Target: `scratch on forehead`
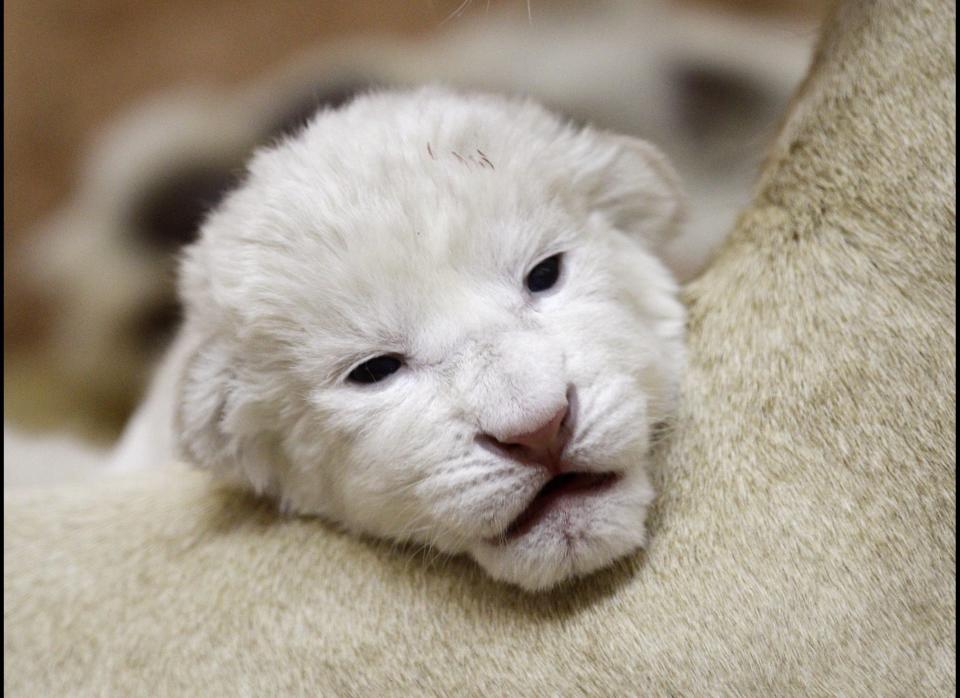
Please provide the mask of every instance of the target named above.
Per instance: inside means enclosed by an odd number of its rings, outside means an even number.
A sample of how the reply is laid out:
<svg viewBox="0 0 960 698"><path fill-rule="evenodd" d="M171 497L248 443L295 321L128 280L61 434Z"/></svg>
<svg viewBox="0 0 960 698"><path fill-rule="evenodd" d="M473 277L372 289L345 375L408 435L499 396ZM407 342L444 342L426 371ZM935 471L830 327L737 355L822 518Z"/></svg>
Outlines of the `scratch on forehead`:
<svg viewBox="0 0 960 698"><path fill-rule="evenodd" d="M465 155L456 150L449 150L450 153L457 161L466 166L475 165L485 169L495 170L496 168L494 164L486 154L479 147L475 147L473 152ZM426 150L429 157L434 161L438 160L437 156L433 149L431 142L427 140L426 145Z"/></svg>

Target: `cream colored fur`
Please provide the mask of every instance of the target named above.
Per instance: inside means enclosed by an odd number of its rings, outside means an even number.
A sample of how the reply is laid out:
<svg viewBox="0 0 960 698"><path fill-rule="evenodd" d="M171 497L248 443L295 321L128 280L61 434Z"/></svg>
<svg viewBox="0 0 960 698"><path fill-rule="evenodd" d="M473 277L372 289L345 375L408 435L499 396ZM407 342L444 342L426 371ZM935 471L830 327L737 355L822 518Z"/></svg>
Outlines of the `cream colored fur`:
<svg viewBox="0 0 960 698"><path fill-rule="evenodd" d="M711 269L689 289L691 364L677 428L658 458L655 482L661 494L650 520L652 546L620 566L538 597L487 580L469 560L443 561L338 534L313 521L279 521L266 506L210 489L203 478L179 473L131 480L114 490L78 487L40 495L8 494L5 513L5 694L10 695L572 695L952 695L955 690L955 163L955 12L952 2L855 2L843 5L827 27L815 66L768 162L759 192Z"/></svg>

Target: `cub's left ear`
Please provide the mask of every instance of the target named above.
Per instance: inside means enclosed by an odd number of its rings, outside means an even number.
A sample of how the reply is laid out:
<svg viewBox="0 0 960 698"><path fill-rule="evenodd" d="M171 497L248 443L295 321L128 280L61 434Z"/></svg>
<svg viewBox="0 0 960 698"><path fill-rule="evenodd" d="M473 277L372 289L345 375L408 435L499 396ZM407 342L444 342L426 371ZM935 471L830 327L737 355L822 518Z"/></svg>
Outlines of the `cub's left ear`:
<svg viewBox="0 0 960 698"><path fill-rule="evenodd" d="M685 212L685 198L678 176L664 155L652 145L640 139L598 132L597 137L606 151L604 159L595 164L588 183L589 208L604 214L616 228L645 242L649 249L663 259L666 245L679 233Z"/></svg>

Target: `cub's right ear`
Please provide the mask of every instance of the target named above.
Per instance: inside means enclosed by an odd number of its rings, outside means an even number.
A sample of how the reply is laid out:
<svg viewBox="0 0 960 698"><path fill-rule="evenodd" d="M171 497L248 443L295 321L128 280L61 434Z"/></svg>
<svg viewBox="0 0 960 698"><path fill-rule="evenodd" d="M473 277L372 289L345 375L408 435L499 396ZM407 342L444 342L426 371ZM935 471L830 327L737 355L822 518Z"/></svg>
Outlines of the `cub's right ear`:
<svg viewBox="0 0 960 698"><path fill-rule="evenodd" d="M241 381L241 368L227 342L215 337L204 340L186 359L177 392L174 427L177 451L182 459L196 466L211 470L218 476L253 487L258 492L268 491L271 481L269 466L270 456L263 451L264 436L257 403L250 397L254 392Z"/></svg>
<svg viewBox="0 0 960 698"><path fill-rule="evenodd" d="M186 361L177 392L175 418L176 447L181 458L199 467L215 469L226 466L229 459L229 437L223 430L223 423L235 379L230 367L229 355L222 343L215 339L207 339L190 354Z"/></svg>

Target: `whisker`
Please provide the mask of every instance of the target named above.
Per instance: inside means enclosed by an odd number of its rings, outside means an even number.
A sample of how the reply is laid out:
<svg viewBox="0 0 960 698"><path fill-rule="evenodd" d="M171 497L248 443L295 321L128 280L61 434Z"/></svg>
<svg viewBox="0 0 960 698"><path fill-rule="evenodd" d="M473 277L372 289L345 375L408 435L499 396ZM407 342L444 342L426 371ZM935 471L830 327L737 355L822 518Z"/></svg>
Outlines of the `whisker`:
<svg viewBox="0 0 960 698"><path fill-rule="evenodd" d="M463 0L463 2L449 15L440 23L441 26L445 24L451 20L458 17L466 8L470 4L471 0Z"/></svg>

